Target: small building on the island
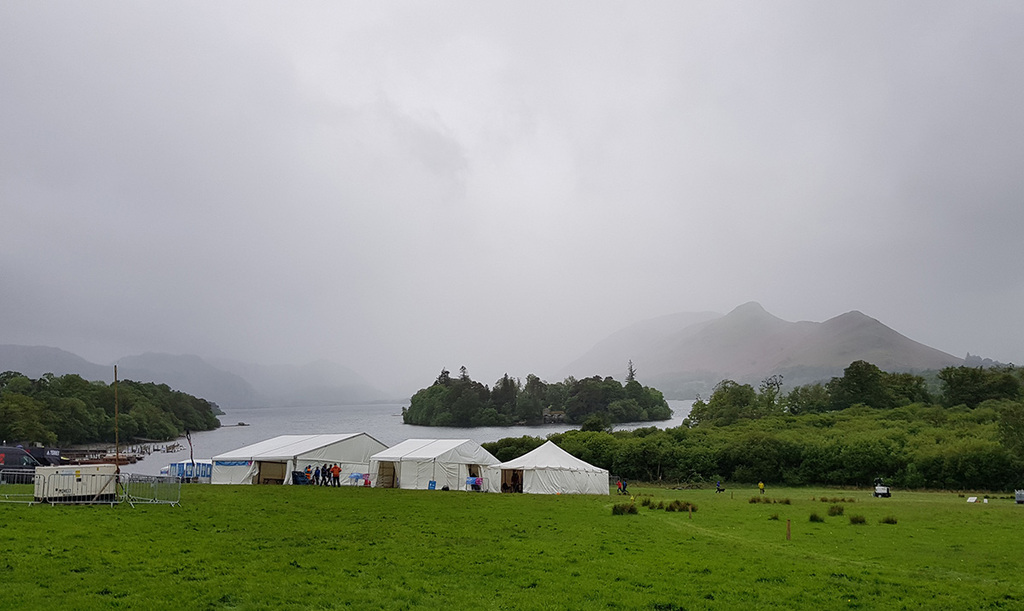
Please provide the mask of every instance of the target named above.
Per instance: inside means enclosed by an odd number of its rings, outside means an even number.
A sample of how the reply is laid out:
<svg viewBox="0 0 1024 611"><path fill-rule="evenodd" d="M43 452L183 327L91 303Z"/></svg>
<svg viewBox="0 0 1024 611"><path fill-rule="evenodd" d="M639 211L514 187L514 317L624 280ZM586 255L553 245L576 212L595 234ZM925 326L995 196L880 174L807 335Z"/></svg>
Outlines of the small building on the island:
<svg viewBox="0 0 1024 611"><path fill-rule="evenodd" d="M549 406L542 409L542 419L544 424L559 423L564 423L566 420L566 415L564 411L558 410L552 410Z"/></svg>
<svg viewBox="0 0 1024 611"><path fill-rule="evenodd" d="M339 464L344 482L354 473L364 474L369 471L370 457L388 447L365 433L342 433L336 434L302 435L283 435L213 457L213 466L211 480L213 484L291 484L293 471L302 471L307 465L314 467L325 464Z"/></svg>
<svg viewBox="0 0 1024 611"><path fill-rule="evenodd" d="M588 494L605 495L610 494L608 471L590 464L573 456L552 442L548 441L536 449L515 459L490 467L486 477L489 484L489 490L497 492L518 492L536 494Z"/></svg>
<svg viewBox="0 0 1024 611"><path fill-rule="evenodd" d="M477 442L467 439L409 439L371 456L370 472L373 485L377 487L412 489L442 489L447 486L451 490L484 490L487 486L485 469L500 462Z"/></svg>

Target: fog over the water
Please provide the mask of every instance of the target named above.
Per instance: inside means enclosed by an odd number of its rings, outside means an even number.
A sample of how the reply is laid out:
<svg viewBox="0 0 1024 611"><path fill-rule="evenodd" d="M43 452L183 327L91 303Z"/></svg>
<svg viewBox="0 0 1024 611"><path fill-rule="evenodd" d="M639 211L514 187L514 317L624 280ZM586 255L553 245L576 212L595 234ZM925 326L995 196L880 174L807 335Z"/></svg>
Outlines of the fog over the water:
<svg viewBox="0 0 1024 611"><path fill-rule="evenodd" d="M426 386L442 367L467 366L475 380L554 372L615 330L644 319L680 311L727 311L753 299L782 319L821 321L856 308L925 345L1024 364L1024 6L1014 2L550 3L0 2L0 343L57 346L100 363L149 350L298 365L321 357L347 365L383 389Z"/></svg>

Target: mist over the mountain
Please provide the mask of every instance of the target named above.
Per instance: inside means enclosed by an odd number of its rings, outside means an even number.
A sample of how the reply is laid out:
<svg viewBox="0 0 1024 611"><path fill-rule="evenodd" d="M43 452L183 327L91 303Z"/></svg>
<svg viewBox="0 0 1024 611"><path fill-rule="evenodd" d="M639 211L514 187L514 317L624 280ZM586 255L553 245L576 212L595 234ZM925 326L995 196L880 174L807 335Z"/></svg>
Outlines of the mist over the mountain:
<svg viewBox="0 0 1024 611"><path fill-rule="evenodd" d="M256 0L245 3L0 1L0 344L57 347L104 365L130 354L197 355L222 372L240 374L213 358L294 367L325 360L347 367L388 395L409 393L464 365L477 381L554 374L619 328L674 312L724 312L755 298L783 321L823 320L849 310L865 312L911 338L949 353L1024 363L1024 205L1023 12L1018 3L929 1L738 3L645 2L285 3ZM633 356L642 374L754 372L797 331L772 340L766 321L751 329L749 365L733 365L726 331L682 345L670 336L694 331L671 324L661 343ZM252 391L279 401L292 382L310 389L309 400L374 394L338 372L310 380L290 369L278 381L226 378L221 390L240 402ZM624 376L623 354L610 372ZM140 376L155 365L133 363Z"/></svg>
<svg viewBox="0 0 1024 611"><path fill-rule="evenodd" d="M205 359L195 355L175 355L152 353L122 357L117 363L119 379L165 384L173 389L206 399L223 407L300 406L342 405L387 400L401 400L400 394L390 394L373 387L351 369L326 361L317 361L304 366L272 366L217 359ZM113 365L98 365L66 351L55 348L32 346L0 345L0 371L16 371L32 378L38 378L50 372L55 375L76 374L88 380L99 380L110 384L114 378Z"/></svg>
<svg viewBox="0 0 1024 611"><path fill-rule="evenodd" d="M690 399L698 393L706 394L723 378L755 385L769 375L783 375L786 388L836 377L853 361L864 360L891 372L915 372L965 364L965 360L917 342L859 311L850 311L821 322L781 320L755 302L745 303L725 315L709 312L681 313L640 321L605 337L579 357L548 378L542 371L536 374L553 382L569 377L610 376L621 381L631 360L642 383L662 390L670 398ZM121 378L157 382L214 401L223 407L336 405L391 400L404 401L417 389L431 385L433 377L425 377L417 388L385 391L373 386L354 370L323 359L303 365L268 365L194 356L149 353L121 358L118 362ZM35 378L45 373L77 373L89 379L112 379L110 368L90 363L73 354L52 348L0 345L0 370L15 370ZM990 366L998 362L968 354L970 366Z"/></svg>
<svg viewBox="0 0 1024 611"><path fill-rule="evenodd" d="M723 316L704 313L659 318L642 322L615 333L563 370L562 374L575 376L606 375L620 378L630 359L638 371L638 379L661 390L673 398L692 398L697 393L707 394L722 378L755 385L769 375L782 374L787 388L839 376L852 361L865 360L884 370L898 372L932 370L964 364L964 360L914 341L861 312L851 311L820 323L807 321L789 322L772 315L755 301L740 306Z"/></svg>

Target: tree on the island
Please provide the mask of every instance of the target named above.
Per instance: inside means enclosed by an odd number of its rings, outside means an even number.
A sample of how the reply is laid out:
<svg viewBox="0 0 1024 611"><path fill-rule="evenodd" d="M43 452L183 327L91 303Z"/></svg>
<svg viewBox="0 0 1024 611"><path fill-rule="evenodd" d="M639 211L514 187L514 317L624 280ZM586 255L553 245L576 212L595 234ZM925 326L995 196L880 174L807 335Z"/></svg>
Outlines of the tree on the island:
<svg viewBox="0 0 1024 611"><path fill-rule="evenodd" d="M516 420L530 424L539 423L543 417L543 411L548 393L548 386L537 376L529 373L525 384L516 401Z"/></svg>
<svg viewBox="0 0 1024 611"><path fill-rule="evenodd" d="M450 372L446 368L442 368L442 370L439 375L435 380L435 384L446 386L450 386L451 382Z"/></svg>
<svg viewBox="0 0 1024 611"><path fill-rule="evenodd" d="M490 395L490 405L500 414L512 416L516 413L517 398L520 392L520 384L506 373L492 387Z"/></svg>
<svg viewBox="0 0 1024 611"><path fill-rule="evenodd" d="M630 361L629 359L627 367L627 372L625 380L628 383L636 380L636 370L631 359Z"/></svg>

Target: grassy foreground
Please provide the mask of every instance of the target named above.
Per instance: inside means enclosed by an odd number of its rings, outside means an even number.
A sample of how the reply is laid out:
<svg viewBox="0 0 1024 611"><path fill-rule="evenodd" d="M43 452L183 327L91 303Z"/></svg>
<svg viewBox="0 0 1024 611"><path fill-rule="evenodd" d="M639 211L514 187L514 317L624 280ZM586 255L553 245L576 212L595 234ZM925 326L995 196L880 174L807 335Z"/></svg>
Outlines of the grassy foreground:
<svg viewBox="0 0 1024 611"><path fill-rule="evenodd" d="M184 486L181 506L56 507L0 504L0 608L379 609L442 608L467 609L807 609L1024 608L1024 507L1003 498L972 505L953 493L896 493L892 499L874 499L868 491L771 489L766 498L790 503L749 503L757 490L683 491L636 488L637 515L612 515L612 507L624 497L535 496L349 488L208 486ZM645 497L657 502L683 499L698 505L693 516L640 506ZM842 505L844 515L827 515L833 505ZM786 540L786 520L791 520L792 540ZM864 517L864 524L851 524L851 515ZM811 523L811 512L825 519ZM897 524L880 523L891 516Z"/></svg>

